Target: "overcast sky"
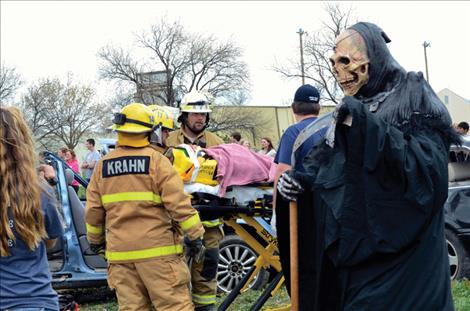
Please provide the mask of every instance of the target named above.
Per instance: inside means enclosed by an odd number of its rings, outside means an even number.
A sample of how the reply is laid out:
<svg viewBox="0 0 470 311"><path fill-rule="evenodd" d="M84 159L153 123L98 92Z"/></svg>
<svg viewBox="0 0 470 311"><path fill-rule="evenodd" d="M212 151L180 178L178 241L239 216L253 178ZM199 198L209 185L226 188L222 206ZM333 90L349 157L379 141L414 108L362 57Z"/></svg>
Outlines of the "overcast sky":
<svg viewBox="0 0 470 311"><path fill-rule="evenodd" d="M171 19L179 19L189 30L213 34L220 38L233 38L244 50L244 59L249 66L252 88L250 105L276 105L291 101L294 93L302 81L287 81L270 69L276 60L281 63L290 58L299 59L299 38L296 32L300 27L311 33L321 28L321 20L326 18L322 2L264 1L189 1L141 1L76 1L1 1L1 61L8 66L14 66L28 83L42 77L64 77L70 71L79 79L99 86L101 97L106 97L113 91L110 85L98 81L98 59L96 54L100 47L110 43L126 47L135 45L134 33L140 33L164 15ZM408 71L425 71L423 41L431 42L431 46L427 50L430 82L436 93L446 87L470 100L470 2L432 1L404 2L355 1L341 3L354 9L354 14L359 20L373 22L379 25L392 40L389 46L394 57Z"/></svg>

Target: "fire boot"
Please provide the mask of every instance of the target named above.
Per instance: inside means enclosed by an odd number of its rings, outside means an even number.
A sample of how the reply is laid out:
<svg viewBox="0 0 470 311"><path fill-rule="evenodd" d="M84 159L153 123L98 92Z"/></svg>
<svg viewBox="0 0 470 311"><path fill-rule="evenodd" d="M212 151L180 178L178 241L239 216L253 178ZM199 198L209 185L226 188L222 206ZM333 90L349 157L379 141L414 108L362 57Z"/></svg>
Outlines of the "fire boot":
<svg viewBox="0 0 470 311"><path fill-rule="evenodd" d="M217 311L216 305L215 304L211 304L209 305L201 306L197 306L195 309L195 311Z"/></svg>

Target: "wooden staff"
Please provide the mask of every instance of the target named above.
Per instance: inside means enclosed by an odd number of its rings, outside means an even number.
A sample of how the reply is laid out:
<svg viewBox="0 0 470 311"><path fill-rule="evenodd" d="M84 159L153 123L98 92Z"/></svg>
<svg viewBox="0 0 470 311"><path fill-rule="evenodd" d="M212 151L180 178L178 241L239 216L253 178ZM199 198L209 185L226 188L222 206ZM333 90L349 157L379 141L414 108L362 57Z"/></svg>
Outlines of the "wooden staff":
<svg viewBox="0 0 470 311"><path fill-rule="evenodd" d="M298 214L297 203L293 201L289 202L290 232L290 270L291 308L292 311L299 311L299 293L298 288L299 284L298 279ZM295 141L293 147L293 151L291 157L291 167L295 168L296 157L297 151L307 139L328 126L332 126L334 120L332 111L331 112L319 118L306 127L300 132Z"/></svg>
<svg viewBox="0 0 470 311"><path fill-rule="evenodd" d="M294 201L289 202L290 231L290 283L291 305L291 311L299 311L299 303L298 280L298 216L297 203Z"/></svg>

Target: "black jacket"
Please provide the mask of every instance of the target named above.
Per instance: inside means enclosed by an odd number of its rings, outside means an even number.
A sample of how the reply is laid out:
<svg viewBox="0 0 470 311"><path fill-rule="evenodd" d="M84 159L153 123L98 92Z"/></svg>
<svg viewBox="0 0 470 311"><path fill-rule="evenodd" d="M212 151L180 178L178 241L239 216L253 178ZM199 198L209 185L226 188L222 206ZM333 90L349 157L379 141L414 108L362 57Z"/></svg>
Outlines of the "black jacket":
<svg viewBox="0 0 470 311"><path fill-rule="evenodd" d="M355 97L345 97L338 114L338 125L346 114L352 115L352 126L340 125L335 128L335 143L332 149L324 143L307 157L304 162L307 173L302 174L294 172L294 177L300 180L306 190L298 199L299 215L299 258L300 310L453 310L447 252L444 231L443 205L446 199L448 186L447 167L449 144L456 140L447 111L420 73L405 73L383 48L385 35L377 26L361 22L352 27L360 32L366 40L372 69L370 78L373 82ZM278 194L276 205L279 245L284 273L289 280L288 235L287 204ZM382 70L389 70L388 74L374 69L382 63ZM373 55L379 55L383 59L375 60Z"/></svg>

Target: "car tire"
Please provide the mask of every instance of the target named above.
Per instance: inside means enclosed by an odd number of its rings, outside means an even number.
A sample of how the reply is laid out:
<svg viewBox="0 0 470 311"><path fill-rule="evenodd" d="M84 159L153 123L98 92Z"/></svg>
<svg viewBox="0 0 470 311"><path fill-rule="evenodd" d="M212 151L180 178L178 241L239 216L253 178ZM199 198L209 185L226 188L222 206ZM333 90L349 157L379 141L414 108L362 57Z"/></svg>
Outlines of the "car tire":
<svg viewBox="0 0 470 311"><path fill-rule="evenodd" d="M455 233L446 228L445 233L447 244L448 253L451 278L452 280L459 279L470 276L470 259L463 246Z"/></svg>
<svg viewBox="0 0 470 311"><path fill-rule="evenodd" d="M235 287L250 270L253 266L257 258L258 254L251 248L237 235L226 235L219 245L219 259L217 275L217 283L218 291L228 293ZM249 285L248 288L255 290L261 289L266 285L269 278L269 272L262 268L259 273Z"/></svg>

